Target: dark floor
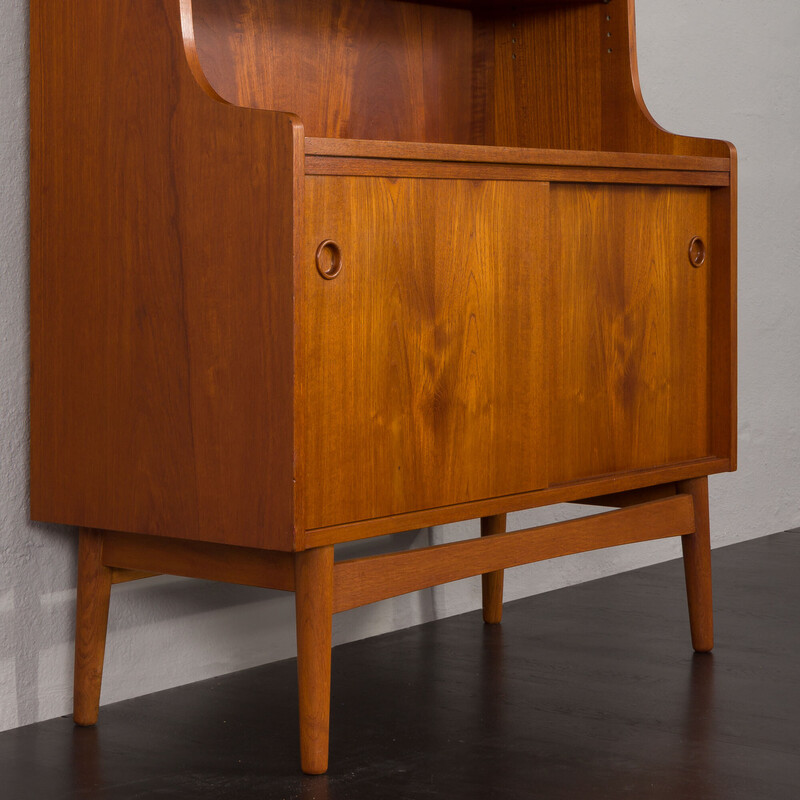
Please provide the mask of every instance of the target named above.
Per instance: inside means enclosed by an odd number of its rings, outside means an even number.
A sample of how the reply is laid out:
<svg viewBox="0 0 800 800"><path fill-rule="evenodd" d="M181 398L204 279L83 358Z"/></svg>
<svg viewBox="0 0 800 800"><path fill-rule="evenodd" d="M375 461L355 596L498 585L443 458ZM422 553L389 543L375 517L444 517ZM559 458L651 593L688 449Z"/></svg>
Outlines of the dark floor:
<svg viewBox="0 0 800 800"><path fill-rule="evenodd" d="M334 649L331 768L327 777L304 778L298 770L295 663L287 661L105 707L97 729L75 729L66 717L0 734L0 796L5 800L176 798L314 798L321 800L400 798L516 799L585 798L703 798L763 800L800 798L800 536L790 532L714 551L717 648L713 656L691 655L680 562L676 561L507 604L503 627L485 627L476 612Z"/></svg>

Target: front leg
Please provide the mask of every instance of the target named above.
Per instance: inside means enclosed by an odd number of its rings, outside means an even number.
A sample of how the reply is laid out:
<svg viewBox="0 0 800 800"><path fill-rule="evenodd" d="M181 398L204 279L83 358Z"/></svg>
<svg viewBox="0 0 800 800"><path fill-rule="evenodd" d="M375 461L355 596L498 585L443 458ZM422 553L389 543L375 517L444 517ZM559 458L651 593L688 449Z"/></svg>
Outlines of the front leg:
<svg viewBox="0 0 800 800"><path fill-rule="evenodd" d="M498 624L502 621L503 601L504 575L503 569L482 574L482 596L484 621L489 624ZM496 516L482 517L481 522L481 536L489 536L506 532L506 514L494 515Z"/></svg>
<svg viewBox="0 0 800 800"><path fill-rule="evenodd" d="M98 718L112 577L112 570L103 564L103 532L81 528L79 536L75 645L74 685L74 703L73 718L76 725L87 726L96 724Z"/></svg>
<svg viewBox="0 0 800 800"><path fill-rule="evenodd" d="M714 645L713 625L711 561L708 490L708 481L706 477L680 482L677 487L679 492L691 495L693 499L695 520L695 533L682 537L684 567L693 647L698 652L710 652Z"/></svg>
<svg viewBox="0 0 800 800"><path fill-rule="evenodd" d="M332 545L300 552L295 555L295 582L301 762L302 770L308 774L323 774L328 768L333 590L334 549Z"/></svg>

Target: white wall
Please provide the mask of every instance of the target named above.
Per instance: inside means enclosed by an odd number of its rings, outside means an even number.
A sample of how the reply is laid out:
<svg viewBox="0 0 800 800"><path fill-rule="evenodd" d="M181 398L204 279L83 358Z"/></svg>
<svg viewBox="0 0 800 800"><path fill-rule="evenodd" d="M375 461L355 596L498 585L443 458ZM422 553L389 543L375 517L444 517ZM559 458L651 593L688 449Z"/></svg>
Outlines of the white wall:
<svg viewBox="0 0 800 800"><path fill-rule="evenodd" d="M740 151L740 472L711 479L713 539L716 546L800 526L800 215L800 88L800 4L793 0L755 4L750 0L638 0L641 79L652 111L662 124L675 131L731 139ZM27 1L0 0L0 375L0 730L67 713L70 707L76 541L72 530L29 524L27 494L27 145ZM216 584L161 578L114 588L103 703L294 655L292 597ZM335 641L342 642L478 607L477 578L370 607L335 618ZM677 543L667 542L586 555L509 571L507 598L511 599L678 556ZM416 534L418 543L477 534L476 522ZM510 522L518 527L574 512L574 508L515 515Z"/></svg>

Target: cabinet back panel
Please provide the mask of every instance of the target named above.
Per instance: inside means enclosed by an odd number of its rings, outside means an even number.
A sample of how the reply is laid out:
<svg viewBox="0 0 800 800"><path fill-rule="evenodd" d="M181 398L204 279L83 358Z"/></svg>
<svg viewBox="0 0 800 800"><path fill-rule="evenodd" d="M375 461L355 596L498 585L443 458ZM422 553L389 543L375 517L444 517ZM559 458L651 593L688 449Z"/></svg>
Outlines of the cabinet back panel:
<svg viewBox="0 0 800 800"><path fill-rule="evenodd" d="M476 143L501 146L591 150L601 149L601 75L606 47L602 39L601 5L574 7L550 7L497 17L476 17L476 52L475 124Z"/></svg>
<svg viewBox="0 0 800 800"><path fill-rule="evenodd" d="M306 416L313 421L306 444L306 524L311 528L534 490L546 483L546 418L544 343L548 216L546 183L330 177L307 178L303 295L299 301L305 309ZM322 280L313 263L318 243L330 237L341 245L344 267L335 280Z"/></svg>
<svg viewBox="0 0 800 800"><path fill-rule="evenodd" d="M296 113L302 120L308 136L464 143L471 142L472 18L470 11L385 0L342 0L333 3L314 0L193 0L198 50L207 79L224 98L241 105Z"/></svg>
<svg viewBox="0 0 800 800"><path fill-rule="evenodd" d="M558 484L604 474L642 469L710 456L709 395L709 278L714 254L700 269L691 266L687 251L694 235L709 241L709 191L705 189L552 184L551 199L551 255L553 275L549 335L550 388L551 484Z"/></svg>

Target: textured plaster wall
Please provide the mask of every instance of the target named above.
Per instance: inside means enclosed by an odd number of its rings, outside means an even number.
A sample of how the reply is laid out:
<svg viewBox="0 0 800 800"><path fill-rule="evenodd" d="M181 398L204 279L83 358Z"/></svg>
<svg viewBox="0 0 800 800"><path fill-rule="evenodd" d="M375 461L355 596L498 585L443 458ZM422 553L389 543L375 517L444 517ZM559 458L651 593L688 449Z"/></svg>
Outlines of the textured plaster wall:
<svg viewBox="0 0 800 800"><path fill-rule="evenodd" d="M717 546L800 526L800 218L800 161L798 150L800 119L800 4L793 0L755 4L750 0L638 0L642 84L652 111L662 124L675 131L732 139L740 150L740 472L712 479L713 540ZM22 0L0 0L0 730L67 713L69 709L75 585L75 536L69 529L29 524L27 508L27 357L27 3ZM103 703L294 655L292 597L255 590L168 578L114 588ZM477 578L340 615L335 621L335 641L351 640L474 608L480 603ZM507 598L512 599L678 556L677 543L669 542L574 557L509 571ZM415 543L444 540L477 533L477 522L416 533ZM513 515L510 523L518 527L576 512L574 508ZM408 547L407 536L391 544Z"/></svg>

